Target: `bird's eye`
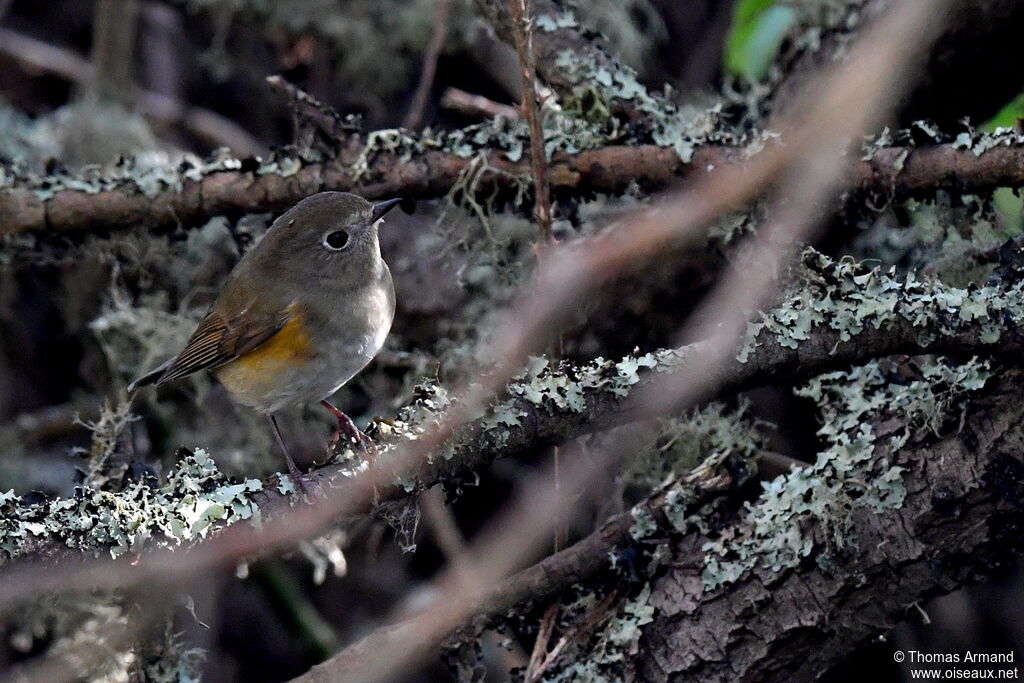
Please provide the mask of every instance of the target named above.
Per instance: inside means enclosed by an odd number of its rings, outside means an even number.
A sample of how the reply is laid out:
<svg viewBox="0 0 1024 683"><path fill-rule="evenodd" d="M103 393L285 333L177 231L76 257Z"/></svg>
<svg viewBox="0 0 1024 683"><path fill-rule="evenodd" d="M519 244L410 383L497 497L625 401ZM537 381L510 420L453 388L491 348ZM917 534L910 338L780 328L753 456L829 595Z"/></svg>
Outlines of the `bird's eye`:
<svg viewBox="0 0 1024 683"><path fill-rule="evenodd" d="M345 248L349 241L349 234L345 231L332 231L324 236L323 241L323 245L328 249L335 251L339 251Z"/></svg>

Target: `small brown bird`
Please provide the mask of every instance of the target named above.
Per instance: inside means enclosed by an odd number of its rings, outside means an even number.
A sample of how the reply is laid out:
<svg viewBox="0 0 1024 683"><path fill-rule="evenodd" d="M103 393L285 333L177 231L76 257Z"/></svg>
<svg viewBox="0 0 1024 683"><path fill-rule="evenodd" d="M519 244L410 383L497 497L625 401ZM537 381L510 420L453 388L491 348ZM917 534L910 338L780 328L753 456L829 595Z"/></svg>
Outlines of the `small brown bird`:
<svg viewBox="0 0 1024 683"><path fill-rule="evenodd" d="M367 365L381 349L393 323L395 298L390 270L380 255L378 232L383 216L401 200L394 199L374 204L350 193L324 192L305 198L276 220L260 241L243 257L230 274L212 307L179 354L128 385L130 391L148 384L160 385L202 370L211 370L237 401L268 415L292 477L302 486L302 477L286 448L274 414L285 407L316 400L330 410L339 422L331 444L343 433L362 448L373 445L348 416L326 400Z"/></svg>

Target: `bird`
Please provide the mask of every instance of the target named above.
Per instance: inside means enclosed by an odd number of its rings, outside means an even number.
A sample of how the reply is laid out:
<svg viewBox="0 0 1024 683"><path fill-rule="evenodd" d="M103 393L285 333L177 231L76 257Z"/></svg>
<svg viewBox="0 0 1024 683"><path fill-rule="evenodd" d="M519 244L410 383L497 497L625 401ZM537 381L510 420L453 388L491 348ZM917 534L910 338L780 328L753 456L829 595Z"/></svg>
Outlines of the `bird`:
<svg viewBox="0 0 1024 683"><path fill-rule="evenodd" d="M374 443L327 399L368 365L382 348L393 324L396 302L392 275L380 252L378 232L385 214L401 202L401 198L374 203L353 194L333 191L309 195L279 217L230 272L212 306L179 353L129 384L129 394L146 385L162 385L201 371L211 371L236 401L267 416L292 478L305 491L304 479L285 445L276 415L282 409L317 401L332 413L339 423L329 448L344 434L368 454Z"/></svg>

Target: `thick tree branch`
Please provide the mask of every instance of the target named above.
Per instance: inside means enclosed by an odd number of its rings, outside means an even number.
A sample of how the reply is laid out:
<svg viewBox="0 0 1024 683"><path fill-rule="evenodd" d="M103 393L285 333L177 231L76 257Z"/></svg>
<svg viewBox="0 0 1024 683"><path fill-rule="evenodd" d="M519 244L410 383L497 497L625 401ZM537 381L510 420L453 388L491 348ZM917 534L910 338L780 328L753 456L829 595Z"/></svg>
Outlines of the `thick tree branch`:
<svg viewBox="0 0 1024 683"><path fill-rule="evenodd" d="M145 116L156 124L163 126L180 126L214 147L225 146L240 156L259 154L266 148L243 128L233 121L208 109L186 105L168 96L144 90L130 84L125 92L130 94L134 105ZM36 70L54 74L78 84L87 84L96 80L95 69L92 64L72 51L46 43L5 28L0 28L0 54L14 63Z"/></svg>
<svg viewBox="0 0 1024 683"><path fill-rule="evenodd" d="M865 511L853 523L858 551L844 554L844 563L826 570L812 561L778 574L761 568L735 583L713 590L704 589L699 570L706 564L704 545L714 537L695 529L677 540L667 574L656 580L651 603L659 608L654 623L645 629L641 680L785 680L818 676L859 642L889 629L907 617L907 606L978 580L1024 549L1020 536L1012 530L1022 521L1024 465L1019 458L1024 410L1016 398L1024 388L1024 373L1014 370L991 382L992 388L971 401L960 431L934 444L930 439L901 453L898 463L906 469L903 484L909 494L901 509L880 516ZM454 640L467 638L513 609L544 602L608 568L610 556L634 543L631 533L643 509L664 535L677 533L666 513L666 494L683 491L688 516L714 498L736 490L735 468L720 462L700 467L683 480L657 492L629 512L613 516L585 539L504 581ZM826 530L805 529L807 536L825 538ZM718 522L715 533L736 522ZM806 629L814 629L820 636L805 638Z"/></svg>
<svg viewBox="0 0 1024 683"><path fill-rule="evenodd" d="M972 581L1024 548L1017 530L1024 516L1024 464L1019 459L1024 409L1016 399L1024 385L1024 373L1014 370L989 381L990 390L974 394L961 417L953 397L976 391L985 379L970 369L939 382L925 369L921 378L907 381L908 389L877 390L886 381L851 372L851 386L825 384L825 392L851 393L846 399L817 398L822 403L850 401L838 414L823 418L838 449L821 455L813 471L793 472L750 506L726 505L707 513L707 503L742 484L746 468L721 460L706 463L679 482L671 483L626 514L614 516L588 537L513 576L494 589L461 635L466 638L517 606L541 603L609 568L616 552L647 537L659 544L674 536L674 556L661 563L668 571L654 582L648 604L656 609L654 622L645 628L636 680L780 680L818 675L856 642L889 628L906 616L907 605ZM373 634L315 668L321 678L358 668L366 653L362 643L380 642ZM408 622L383 628L379 634L414 638ZM939 442L934 434L941 428L954 433ZM920 420L931 420L927 429L919 428Z"/></svg>
<svg viewBox="0 0 1024 683"><path fill-rule="evenodd" d="M1018 397L1024 388L1024 374L1014 369L989 382L993 386L968 402L962 429L936 442L928 438L898 453L895 464L901 468L906 497L899 507L878 513L866 507L855 510L849 522L851 548L834 550L826 568L812 560L779 572L759 568L720 588L706 589L699 572L705 564L704 534L693 531L674 544L674 557L667 573L655 582L651 602L657 609L654 621L644 629L640 680L773 681L814 679L857 645L907 619L909 606L988 576L1024 549L1019 531L1024 507L1024 465L1019 458L1024 435L1024 409ZM827 528L807 529L807 535L825 541ZM748 522L739 522L737 537L749 532Z"/></svg>

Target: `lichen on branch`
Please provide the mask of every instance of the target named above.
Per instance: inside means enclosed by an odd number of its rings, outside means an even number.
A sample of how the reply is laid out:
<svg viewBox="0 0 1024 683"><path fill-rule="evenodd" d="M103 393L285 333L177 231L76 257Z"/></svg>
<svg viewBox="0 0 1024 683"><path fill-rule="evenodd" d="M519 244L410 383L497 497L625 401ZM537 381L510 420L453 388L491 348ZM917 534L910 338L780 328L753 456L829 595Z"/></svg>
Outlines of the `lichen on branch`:
<svg viewBox="0 0 1024 683"><path fill-rule="evenodd" d="M764 383L794 381L894 353L1016 354L1024 348L1024 282L964 290L908 276L905 281L848 260L833 262L814 251L804 255L806 287L753 322L748 342L732 360L707 375L711 396L728 394ZM426 455L412 471L393 471L390 484L378 490L381 500L396 500L440 482L457 482L499 459L530 448L601 431L645 417L628 411L630 397L638 390L704 366L713 339L677 349L667 349L613 361L600 359L580 365L534 357L493 403L440 448ZM175 540L191 540L206 533L212 523L225 524L288 507L288 486L253 480L232 485L216 470L203 450L186 457L161 488L133 481L119 495L83 490L79 501L64 499L37 504L8 493L5 537L9 555L21 552L24 544L67 547L120 552L141 548L149 538L162 533ZM446 412L461 401L439 385L426 385L394 419L376 421L371 430L382 449L374 464L389 473L391 447L414 442L431 431ZM333 495L344 496L349 481L365 468L365 463L348 450L335 461L310 473L311 485L334 489ZM111 509L122 510L126 516L111 516Z"/></svg>

